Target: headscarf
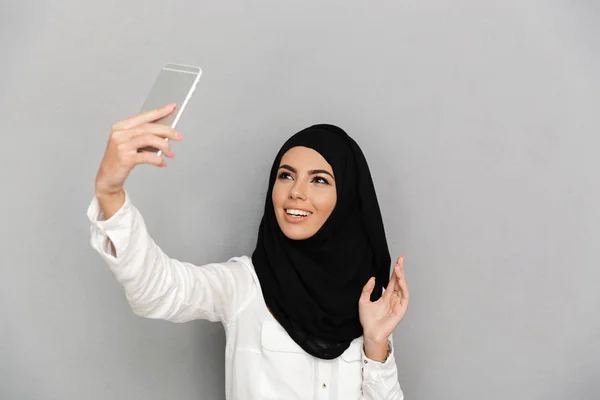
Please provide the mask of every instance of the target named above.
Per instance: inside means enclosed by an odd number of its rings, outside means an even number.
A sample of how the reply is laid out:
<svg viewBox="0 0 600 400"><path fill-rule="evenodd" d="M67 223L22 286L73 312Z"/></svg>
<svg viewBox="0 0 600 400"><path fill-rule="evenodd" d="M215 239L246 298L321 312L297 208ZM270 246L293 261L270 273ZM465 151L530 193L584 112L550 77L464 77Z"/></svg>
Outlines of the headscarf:
<svg viewBox="0 0 600 400"><path fill-rule="evenodd" d="M349 346L352 340L362 335L362 327L359 320L358 303L363 287L373 275L376 279L376 285L371 296L372 301L377 300L388 283L391 260L387 244L382 218L368 164L358 144L339 127L320 123L307 128L293 135L280 149L271 168L264 212L259 228L257 244L252 256L253 262L265 302L274 317L294 341L309 354L322 359L332 359L341 355ZM332 166L336 183L337 201L332 213L316 234L306 240L293 240L286 237L278 225L271 196L282 157L290 148L301 146L316 150Z"/></svg>

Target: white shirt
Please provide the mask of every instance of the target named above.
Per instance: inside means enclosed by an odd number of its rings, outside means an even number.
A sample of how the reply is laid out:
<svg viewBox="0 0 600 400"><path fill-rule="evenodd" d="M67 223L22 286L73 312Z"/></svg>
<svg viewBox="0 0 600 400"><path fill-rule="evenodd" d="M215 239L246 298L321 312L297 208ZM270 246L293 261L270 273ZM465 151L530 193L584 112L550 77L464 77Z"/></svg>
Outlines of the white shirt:
<svg viewBox="0 0 600 400"><path fill-rule="evenodd" d="M179 323L197 319L223 322L226 334L226 398L232 400L276 399L379 400L403 400L403 394L400 387L390 336L390 356L383 362L370 360L364 353L362 337L355 339L341 356L332 360L319 359L308 354L290 338L288 334L269 312L265 304L250 256L236 257L224 263L215 263L199 266L169 258L152 239L147 230L142 215L126 195L125 204L110 218L105 221L95 197L88 208L88 217L91 222L91 244L101 255L124 288L127 299L134 313L139 316L166 320ZM115 247L116 255L108 247L111 241Z"/></svg>

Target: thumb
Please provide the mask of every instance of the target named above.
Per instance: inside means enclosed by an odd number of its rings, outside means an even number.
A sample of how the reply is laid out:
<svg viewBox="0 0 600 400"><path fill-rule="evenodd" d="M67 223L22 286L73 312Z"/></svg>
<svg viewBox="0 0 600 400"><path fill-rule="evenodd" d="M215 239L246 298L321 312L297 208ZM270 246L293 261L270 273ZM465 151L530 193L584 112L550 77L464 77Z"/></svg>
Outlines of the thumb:
<svg viewBox="0 0 600 400"><path fill-rule="evenodd" d="M375 287L375 278L371 277L363 288L360 300L363 301L370 301L370 297Z"/></svg>

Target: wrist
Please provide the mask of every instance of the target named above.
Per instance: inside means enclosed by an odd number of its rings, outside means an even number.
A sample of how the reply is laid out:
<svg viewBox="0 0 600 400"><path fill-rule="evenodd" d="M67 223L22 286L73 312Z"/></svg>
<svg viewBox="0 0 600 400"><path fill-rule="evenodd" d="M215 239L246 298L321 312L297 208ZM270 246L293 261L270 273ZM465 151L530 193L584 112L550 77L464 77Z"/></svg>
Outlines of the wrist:
<svg viewBox="0 0 600 400"><path fill-rule="evenodd" d="M100 190L96 190L96 198L98 199L98 203L102 212L103 219L107 220L110 218L121 208L125 201L125 193L123 189L115 192L108 192Z"/></svg>
<svg viewBox="0 0 600 400"><path fill-rule="evenodd" d="M388 335L384 335L377 333L371 333L368 331L364 332L363 333L363 337L365 344L367 344L377 346L387 345L388 341Z"/></svg>
<svg viewBox="0 0 600 400"><path fill-rule="evenodd" d="M95 194L98 199L104 199L108 200L121 197L124 195L124 189L123 187L112 189L107 188L101 184L96 183L95 188Z"/></svg>
<svg viewBox="0 0 600 400"><path fill-rule="evenodd" d="M370 359L375 361L384 362L388 357L389 353L389 349L388 340L386 339L383 341L377 340L373 340L366 337L364 339L364 351L366 356Z"/></svg>

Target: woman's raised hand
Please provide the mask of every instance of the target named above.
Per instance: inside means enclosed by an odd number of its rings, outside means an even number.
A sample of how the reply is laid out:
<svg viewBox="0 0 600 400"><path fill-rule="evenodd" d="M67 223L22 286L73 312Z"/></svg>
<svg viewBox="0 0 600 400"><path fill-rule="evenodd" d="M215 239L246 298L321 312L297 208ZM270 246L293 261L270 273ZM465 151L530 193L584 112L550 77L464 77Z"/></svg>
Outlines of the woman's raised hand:
<svg viewBox="0 0 600 400"><path fill-rule="evenodd" d="M137 150L147 147L153 147L161 150L165 156L170 158L174 156L170 144L164 139L183 140L182 136L172 128L165 125L154 122L170 114L175 108L174 103L161 108L144 112L115 123L112 127L105 152L96 176L96 195L101 196L108 196L117 194L123 191L123 186L131 170L138 164L150 164L160 167L166 166L164 159L153 152Z"/></svg>

